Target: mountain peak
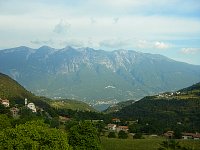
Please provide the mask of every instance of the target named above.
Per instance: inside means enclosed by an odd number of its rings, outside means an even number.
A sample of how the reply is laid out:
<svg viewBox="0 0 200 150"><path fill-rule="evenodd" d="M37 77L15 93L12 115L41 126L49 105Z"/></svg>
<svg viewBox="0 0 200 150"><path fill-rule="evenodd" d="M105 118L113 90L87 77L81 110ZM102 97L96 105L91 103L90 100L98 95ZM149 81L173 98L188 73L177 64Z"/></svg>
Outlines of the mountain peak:
<svg viewBox="0 0 200 150"><path fill-rule="evenodd" d="M39 48L37 49L54 49L54 48L44 45Z"/></svg>

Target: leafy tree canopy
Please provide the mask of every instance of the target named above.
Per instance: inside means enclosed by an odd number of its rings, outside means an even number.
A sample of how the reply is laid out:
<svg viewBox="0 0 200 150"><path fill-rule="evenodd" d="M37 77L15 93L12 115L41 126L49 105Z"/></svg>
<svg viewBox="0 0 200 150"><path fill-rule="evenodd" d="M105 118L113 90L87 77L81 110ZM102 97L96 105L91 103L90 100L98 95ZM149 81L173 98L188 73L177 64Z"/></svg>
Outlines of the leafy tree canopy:
<svg viewBox="0 0 200 150"><path fill-rule="evenodd" d="M92 124L93 123L89 122L84 121L86 122L81 122L77 125L73 126L69 131L69 143L75 150L84 149L88 149L97 150L101 149L100 145L100 141L98 135L98 133L96 129Z"/></svg>
<svg viewBox="0 0 200 150"><path fill-rule="evenodd" d="M0 114L0 130L4 130L3 129L11 127L11 119L7 117L8 116L4 114Z"/></svg>
<svg viewBox="0 0 200 150"><path fill-rule="evenodd" d="M116 136L115 132L109 132L108 137L109 138L116 138Z"/></svg>
<svg viewBox="0 0 200 150"><path fill-rule="evenodd" d="M125 131L121 130L120 132L119 130L118 137L118 138L123 139L127 139L128 137L128 135Z"/></svg>
<svg viewBox="0 0 200 150"><path fill-rule="evenodd" d="M61 132L60 130L49 128L49 126L43 123L44 122L40 120L38 121L31 121L24 124L19 125L14 128L7 128L0 132L0 143L3 143L0 145L0 149L15 149L19 150L23 149L34 150L42 149L55 150L63 149L67 150L71 148L70 147L67 141L67 137L66 133Z"/></svg>

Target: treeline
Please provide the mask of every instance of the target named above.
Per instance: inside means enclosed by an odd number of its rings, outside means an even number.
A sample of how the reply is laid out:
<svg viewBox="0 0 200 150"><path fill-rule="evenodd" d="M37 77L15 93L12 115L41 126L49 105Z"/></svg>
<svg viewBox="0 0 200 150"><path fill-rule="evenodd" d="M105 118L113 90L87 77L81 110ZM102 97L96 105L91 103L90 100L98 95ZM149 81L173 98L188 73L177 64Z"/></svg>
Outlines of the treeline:
<svg viewBox="0 0 200 150"><path fill-rule="evenodd" d="M105 114L100 112L86 111L82 111L67 109L54 109L58 115L65 116L72 118L79 121L84 120L102 120L106 123L110 123L112 119L112 115L110 114Z"/></svg>

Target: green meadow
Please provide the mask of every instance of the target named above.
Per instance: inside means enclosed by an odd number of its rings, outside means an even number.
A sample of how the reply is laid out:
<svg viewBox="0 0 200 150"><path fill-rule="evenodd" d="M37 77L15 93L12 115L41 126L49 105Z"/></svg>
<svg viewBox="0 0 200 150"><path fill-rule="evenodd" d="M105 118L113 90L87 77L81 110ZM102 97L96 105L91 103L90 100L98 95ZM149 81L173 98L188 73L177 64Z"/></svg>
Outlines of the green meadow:
<svg viewBox="0 0 200 150"><path fill-rule="evenodd" d="M160 147L160 143L166 139L159 138L153 139L122 139L112 138L102 137L101 140L103 149L106 150L156 150ZM180 145L183 146L192 148L194 150L200 150L200 140L176 140L179 141Z"/></svg>

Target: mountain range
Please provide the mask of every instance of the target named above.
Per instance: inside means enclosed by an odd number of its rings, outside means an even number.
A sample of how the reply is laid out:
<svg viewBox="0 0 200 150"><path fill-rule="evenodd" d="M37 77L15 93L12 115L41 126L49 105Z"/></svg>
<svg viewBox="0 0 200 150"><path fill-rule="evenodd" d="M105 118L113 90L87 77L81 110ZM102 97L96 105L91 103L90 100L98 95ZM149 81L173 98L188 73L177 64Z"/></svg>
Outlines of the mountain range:
<svg viewBox="0 0 200 150"><path fill-rule="evenodd" d="M94 105L99 104L114 104L121 101L132 100L136 100L142 98L143 96L150 95L161 92L177 90L200 81L200 66L175 61L162 55L137 52L132 50L117 50L113 51L95 50L91 48L78 48L66 47L62 49L55 49L50 47L44 46L37 49L34 49L22 46L22 47L0 50L0 72L7 74L17 81L26 88L37 95L45 96L57 99L61 98L76 99L81 100Z"/></svg>

